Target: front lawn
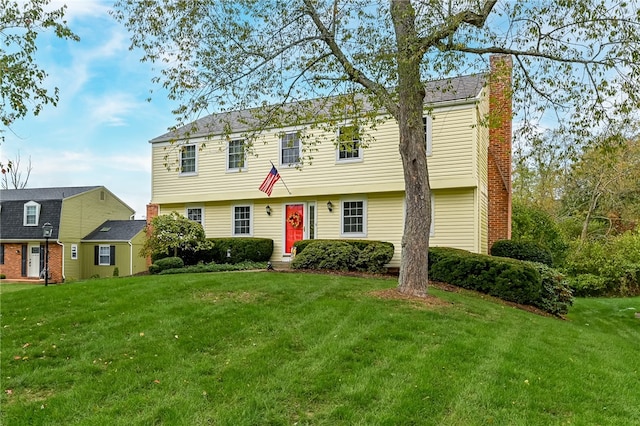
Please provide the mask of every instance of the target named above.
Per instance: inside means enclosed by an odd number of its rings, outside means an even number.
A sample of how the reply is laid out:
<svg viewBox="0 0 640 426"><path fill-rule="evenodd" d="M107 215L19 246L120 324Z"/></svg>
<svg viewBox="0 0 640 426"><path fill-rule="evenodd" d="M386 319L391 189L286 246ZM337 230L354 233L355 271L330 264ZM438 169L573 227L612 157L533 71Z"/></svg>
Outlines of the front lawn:
<svg viewBox="0 0 640 426"><path fill-rule="evenodd" d="M2 294L1 307L1 425L206 425L319 424L328 425L485 425L597 425L640 424L640 320L634 316L640 309L640 299L578 299L565 321L526 312L467 292L456 293L433 289L429 292L446 303L425 305L410 301L383 299L371 293L396 286L394 280L294 273L233 272L105 279Z"/></svg>

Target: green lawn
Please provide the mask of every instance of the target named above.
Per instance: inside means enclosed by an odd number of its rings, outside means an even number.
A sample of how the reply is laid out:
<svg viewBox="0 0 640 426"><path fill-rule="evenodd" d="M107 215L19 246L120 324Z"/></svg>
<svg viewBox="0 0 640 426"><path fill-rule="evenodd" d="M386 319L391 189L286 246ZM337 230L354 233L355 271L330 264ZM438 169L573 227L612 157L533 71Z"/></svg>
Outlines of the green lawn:
<svg viewBox="0 0 640 426"><path fill-rule="evenodd" d="M640 299L578 299L566 321L535 315L472 294L429 291L449 304L430 308L412 302L375 298L370 292L395 286L394 280L290 273L230 272L95 280L1 294L1 425L307 425L640 425L640 320L634 317L640 309Z"/></svg>

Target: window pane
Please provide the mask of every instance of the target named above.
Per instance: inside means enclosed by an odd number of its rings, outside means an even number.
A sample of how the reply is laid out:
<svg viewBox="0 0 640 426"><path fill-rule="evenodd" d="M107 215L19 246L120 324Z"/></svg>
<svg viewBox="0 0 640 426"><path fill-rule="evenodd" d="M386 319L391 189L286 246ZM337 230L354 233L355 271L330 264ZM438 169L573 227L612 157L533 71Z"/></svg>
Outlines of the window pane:
<svg viewBox="0 0 640 426"><path fill-rule="evenodd" d="M195 172L196 168L196 145L187 145L182 148L181 153L181 173L191 173Z"/></svg>
<svg viewBox="0 0 640 426"><path fill-rule="evenodd" d="M199 223L202 224L202 209L200 208L188 208L187 211L187 218L191 220Z"/></svg>
<svg viewBox="0 0 640 426"><path fill-rule="evenodd" d="M299 162L300 146L300 142L298 133L290 133L282 136L281 143L282 150L281 153L281 164L296 164Z"/></svg>
<svg viewBox="0 0 640 426"><path fill-rule="evenodd" d="M364 201L351 201L343 203L343 233L364 233Z"/></svg>
<svg viewBox="0 0 640 426"><path fill-rule="evenodd" d="M238 206L234 208L234 234L239 235L250 235L250 206Z"/></svg>
<svg viewBox="0 0 640 426"><path fill-rule="evenodd" d="M29 225L33 225L37 224L37 209L35 205L31 206L26 206L26 224Z"/></svg>
<svg viewBox="0 0 640 426"><path fill-rule="evenodd" d="M341 160L346 159L360 158L360 149L359 132L357 126L346 126L339 129L339 154L338 158Z"/></svg>
<svg viewBox="0 0 640 426"><path fill-rule="evenodd" d="M244 152L244 140L235 140L229 142L228 151L228 169L239 169L244 167L244 161L245 157Z"/></svg>
<svg viewBox="0 0 640 426"><path fill-rule="evenodd" d="M99 264L102 265L109 265L110 263L110 246L100 246L99 249Z"/></svg>

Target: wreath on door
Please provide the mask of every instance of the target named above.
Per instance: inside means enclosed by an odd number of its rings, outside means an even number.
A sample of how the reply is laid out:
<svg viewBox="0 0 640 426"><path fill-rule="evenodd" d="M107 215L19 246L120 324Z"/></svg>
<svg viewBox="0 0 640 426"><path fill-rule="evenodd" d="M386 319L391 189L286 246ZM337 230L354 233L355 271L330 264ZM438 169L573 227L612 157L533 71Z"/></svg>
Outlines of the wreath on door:
<svg viewBox="0 0 640 426"><path fill-rule="evenodd" d="M287 218L287 222L294 228L299 228L301 225L302 219L301 215L297 212L292 212Z"/></svg>

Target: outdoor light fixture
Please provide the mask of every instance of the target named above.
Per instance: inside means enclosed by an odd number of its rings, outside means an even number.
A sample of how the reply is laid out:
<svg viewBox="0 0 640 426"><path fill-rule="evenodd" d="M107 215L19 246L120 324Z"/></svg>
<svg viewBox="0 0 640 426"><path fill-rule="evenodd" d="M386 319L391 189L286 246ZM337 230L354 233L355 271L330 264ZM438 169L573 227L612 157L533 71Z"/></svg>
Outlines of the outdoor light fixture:
<svg viewBox="0 0 640 426"><path fill-rule="evenodd" d="M43 236L45 239L45 253L44 270L45 286L48 286L49 270L49 250L48 248L49 238L51 238L53 228L51 224L48 222L42 226L43 232Z"/></svg>
<svg viewBox="0 0 640 426"><path fill-rule="evenodd" d="M268 216L270 216L272 212L272 208L268 205L266 207L266 212Z"/></svg>
<svg viewBox="0 0 640 426"><path fill-rule="evenodd" d="M227 250L226 255L227 258L231 258L231 250L230 246Z"/></svg>
<svg viewBox="0 0 640 426"><path fill-rule="evenodd" d="M327 208L329 212L332 212L333 210L333 205L331 201L328 201L326 205L327 205Z"/></svg>

